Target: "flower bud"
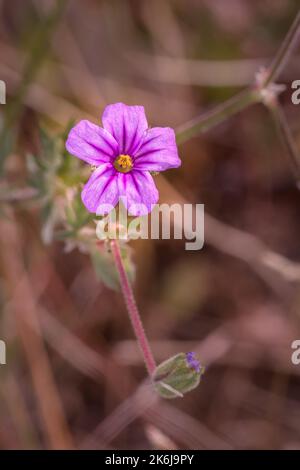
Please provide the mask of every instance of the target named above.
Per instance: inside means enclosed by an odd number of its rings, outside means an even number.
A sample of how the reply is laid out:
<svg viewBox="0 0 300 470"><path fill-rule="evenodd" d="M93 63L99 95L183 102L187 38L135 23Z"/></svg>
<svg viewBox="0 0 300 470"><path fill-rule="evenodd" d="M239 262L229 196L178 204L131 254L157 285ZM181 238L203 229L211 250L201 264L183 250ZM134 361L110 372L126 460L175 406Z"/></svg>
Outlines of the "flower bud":
<svg viewBox="0 0 300 470"><path fill-rule="evenodd" d="M179 397L183 397L185 393L190 391L197 387L204 372L204 369L196 358L194 352L190 352L186 353L180 353L170 358L159 365L156 369L153 376L154 383L156 390L159 394L161 396L169 399Z"/></svg>

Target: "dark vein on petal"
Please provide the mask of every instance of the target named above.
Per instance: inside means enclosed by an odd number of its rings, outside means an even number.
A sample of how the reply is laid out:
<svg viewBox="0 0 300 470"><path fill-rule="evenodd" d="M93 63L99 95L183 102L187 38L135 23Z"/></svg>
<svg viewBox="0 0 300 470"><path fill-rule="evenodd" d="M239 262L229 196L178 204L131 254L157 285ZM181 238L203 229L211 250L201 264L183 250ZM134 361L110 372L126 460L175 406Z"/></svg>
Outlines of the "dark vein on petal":
<svg viewBox="0 0 300 470"><path fill-rule="evenodd" d="M112 143L104 137L103 138L103 139L113 152L114 153L116 153L116 149L118 146L118 144L114 136L111 135L111 138L112 136L115 140L115 144L116 148L114 148Z"/></svg>
<svg viewBox="0 0 300 470"><path fill-rule="evenodd" d="M111 155L104 149L100 147L99 147L95 144L91 143L87 141L84 141L93 148L100 153L102 153L106 156L110 158L114 157L112 156L114 155ZM115 152L115 150L111 148L113 151L114 154Z"/></svg>
<svg viewBox="0 0 300 470"><path fill-rule="evenodd" d="M131 141L130 145L128 149L129 154L132 154L133 152L134 146L138 131L139 126L138 123L137 123L133 136L131 140Z"/></svg>
<svg viewBox="0 0 300 470"><path fill-rule="evenodd" d="M124 115L123 115L122 132L122 152L126 152L126 129Z"/></svg>
<svg viewBox="0 0 300 470"><path fill-rule="evenodd" d="M102 189L101 193L99 193L99 200L103 195L103 194L111 183L115 177L115 175L116 174L112 173L105 184L104 185ZM103 176L104 173L100 175L98 176Z"/></svg>
<svg viewBox="0 0 300 470"><path fill-rule="evenodd" d="M140 190L138 184L135 179L134 174L132 171L131 175L133 183L135 187L136 191L141 197L142 201L143 199L142 193L140 193Z"/></svg>

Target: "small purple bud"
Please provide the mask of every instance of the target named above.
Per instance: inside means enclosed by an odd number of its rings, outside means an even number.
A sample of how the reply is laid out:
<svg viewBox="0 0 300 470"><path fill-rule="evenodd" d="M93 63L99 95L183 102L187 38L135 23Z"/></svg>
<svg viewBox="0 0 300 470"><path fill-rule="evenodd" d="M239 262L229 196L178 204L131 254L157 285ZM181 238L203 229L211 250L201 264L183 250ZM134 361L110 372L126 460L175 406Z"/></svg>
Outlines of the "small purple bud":
<svg viewBox="0 0 300 470"><path fill-rule="evenodd" d="M196 359L194 351L187 353L178 353L157 366L153 376L155 387L160 396L167 398L183 397L186 393L194 389L198 386L204 371L204 367L200 366L200 362Z"/></svg>
<svg viewBox="0 0 300 470"><path fill-rule="evenodd" d="M187 363L190 368L193 368L198 374L201 370L201 367L200 362L196 359L195 354L195 352L188 352L187 354L186 352L186 357Z"/></svg>

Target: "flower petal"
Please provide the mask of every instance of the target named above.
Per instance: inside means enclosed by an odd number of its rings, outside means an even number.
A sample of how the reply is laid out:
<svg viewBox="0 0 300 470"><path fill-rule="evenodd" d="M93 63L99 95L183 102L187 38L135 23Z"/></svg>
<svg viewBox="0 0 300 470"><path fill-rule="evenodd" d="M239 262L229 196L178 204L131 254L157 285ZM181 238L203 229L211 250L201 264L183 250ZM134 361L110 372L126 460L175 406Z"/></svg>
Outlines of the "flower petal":
<svg viewBox="0 0 300 470"><path fill-rule="evenodd" d="M119 193L117 181L118 181L118 176L114 167L109 162L108 164L104 164L95 170L86 184L81 194L82 200L89 212L95 213L98 215L103 215L108 213L112 207L116 205L119 199Z"/></svg>
<svg viewBox="0 0 300 470"><path fill-rule="evenodd" d="M181 166L181 161L179 157L176 143L174 130L167 127L165 128L157 127L148 130L141 145L136 154L134 160L134 168L139 170L158 171L163 171L170 168L175 168Z"/></svg>
<svg viewBox="0 0 300 470"><path fill-rule="evenodd" d="M142 141L144 134L148 127L148 125L143 106L128 106L122 103L115 103L117 104L108 105L105 109L102 117L103 127L115 138L119 145L119 153L132 155L139 147Z"/></svg>
<svg viewBox="0 0 300 470"><path fill-rule="evenodd" d="M74 127L70 131L66 144L68 152L92 165L97 165L111 161L118 153L118 146L116 141L112 135L106 130L87 120L82 120Z"/></svg>
<svg viewBox="0 0 300 470"><path fill-rule="evenodd" d="M158 200L159 194L152 177L149 172L135 171L134 170L129 173L123 174L119 173L118 183L120 198L128 211L129 215L140 216L148 214L153 209L152 205L156 204Z"/></svg>

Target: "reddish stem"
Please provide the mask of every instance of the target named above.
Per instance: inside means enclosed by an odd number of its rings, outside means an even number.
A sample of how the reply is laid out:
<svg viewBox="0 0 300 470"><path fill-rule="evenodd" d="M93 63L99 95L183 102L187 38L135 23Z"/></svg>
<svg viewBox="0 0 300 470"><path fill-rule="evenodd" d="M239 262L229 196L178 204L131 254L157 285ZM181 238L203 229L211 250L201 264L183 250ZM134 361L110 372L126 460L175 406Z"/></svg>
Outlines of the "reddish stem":
<svg viewBox="0 0 300 470"><path fill-rule="evenodd" d="M145 362L150 378L152 376L156 368L156 364L147 338L145 332L135 300L131 286L122 261L119 245L116 240L111 240L111 247L116 267L119 274L120 282L122 291L125 301L130 319Z"/></svg>

